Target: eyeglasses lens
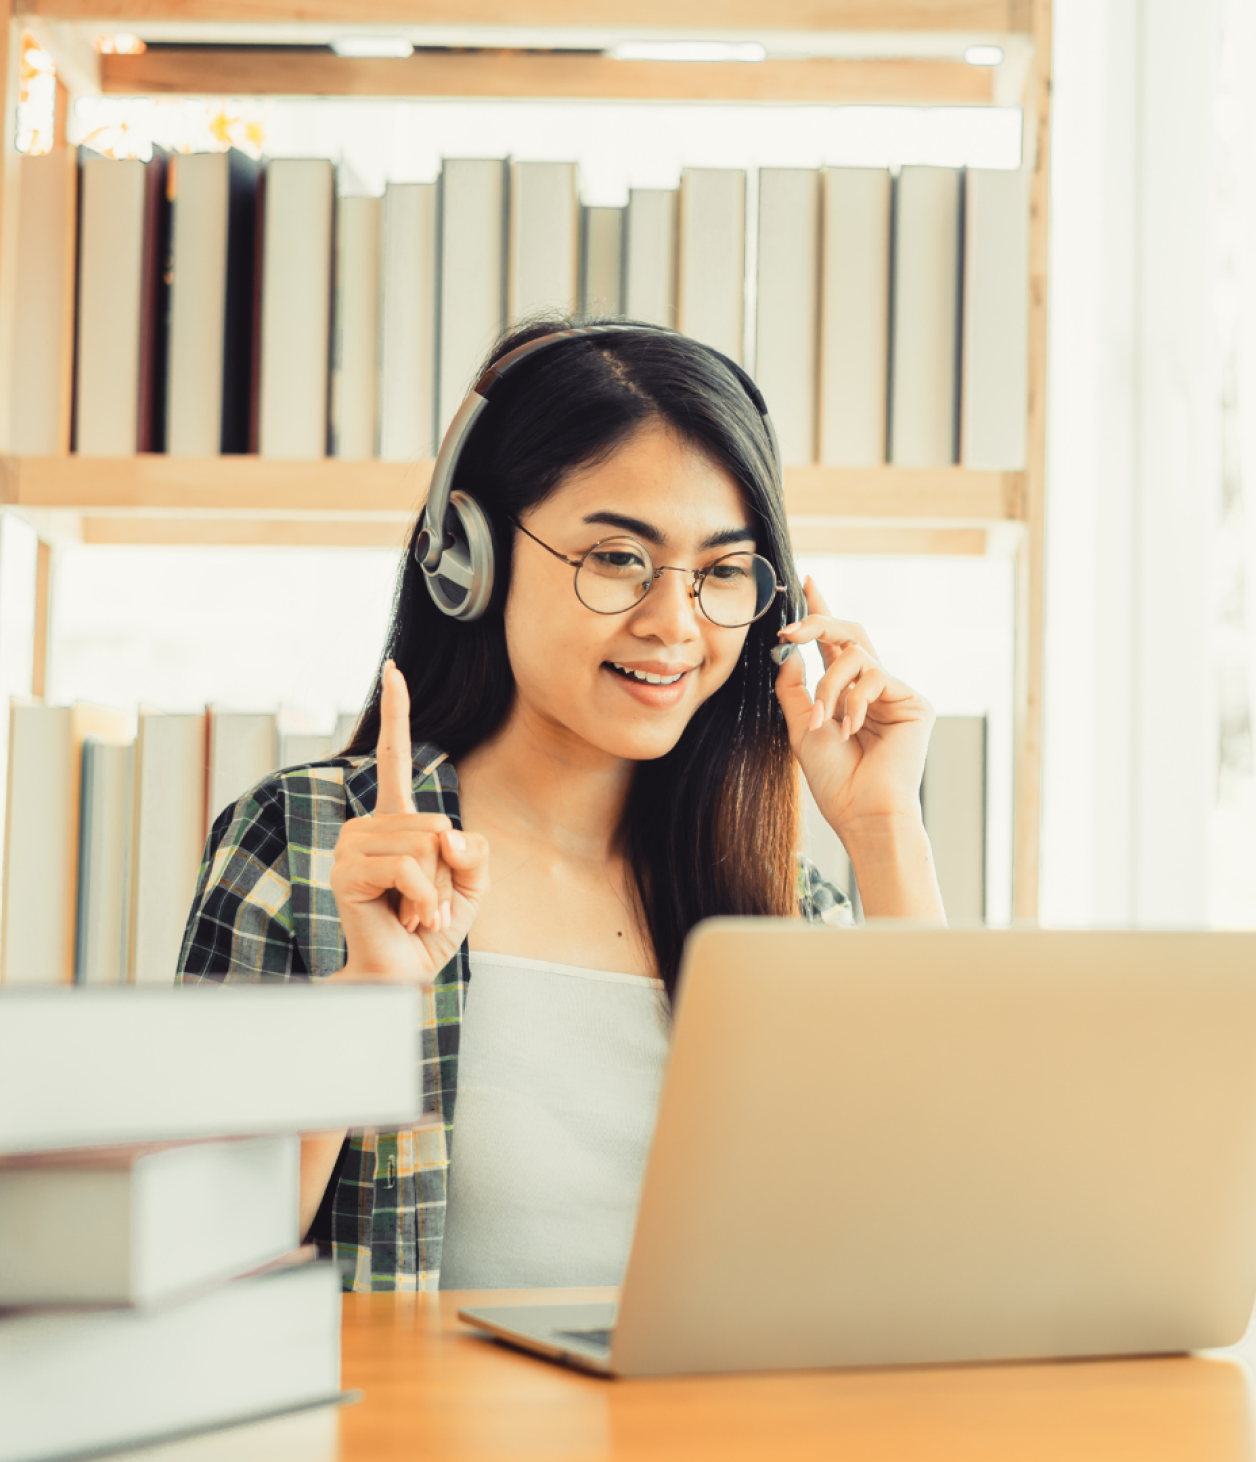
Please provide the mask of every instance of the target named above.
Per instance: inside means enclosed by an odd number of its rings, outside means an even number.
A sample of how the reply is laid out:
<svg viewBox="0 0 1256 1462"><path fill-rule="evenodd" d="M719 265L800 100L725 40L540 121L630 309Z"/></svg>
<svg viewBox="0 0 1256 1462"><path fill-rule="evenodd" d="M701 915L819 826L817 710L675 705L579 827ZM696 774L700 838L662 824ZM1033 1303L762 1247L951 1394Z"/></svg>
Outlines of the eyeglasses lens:
<svg viewBox="0 0 1256 1462"><path fill-rule="evenodd" d="M729 555L719 560L702 580L698 596L703 611L714 623L726 627L739 627L753 622L771 605L776 593L775 572L768 561L755 554L742 553Z"/></svg>
<svg viewBox="0 0 1256 1462"><path fill-rule="evenodd" d="M632 608L644 595L653 581L654 568L648 553L638 542L627 538L607 540L596 545L586 556L576 574L575 583L576 592L582 603L595 612L605 614L620 613Z"/></svg>

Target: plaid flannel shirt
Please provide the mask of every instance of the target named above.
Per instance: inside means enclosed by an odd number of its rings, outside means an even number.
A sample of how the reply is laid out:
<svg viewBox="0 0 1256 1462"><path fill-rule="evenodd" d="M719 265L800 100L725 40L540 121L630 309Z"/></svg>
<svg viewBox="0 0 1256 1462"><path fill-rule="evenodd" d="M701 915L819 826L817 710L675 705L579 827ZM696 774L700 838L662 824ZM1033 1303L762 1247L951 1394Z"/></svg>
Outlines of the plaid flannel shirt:
<svg viewBox="0 0 1256 1462"><path fill-rule="evenodd" d="M210 833L180 956L178 978L182 983L315 981L337 972L345 964L345 946L330 881L334 850L344 820L372 813L377 789L375 756L341 757L281 771L256 786L217 816ZM341 1266L346 1287L354 1290L433 1289L438 1287L456 1087L461 1012L471 973L466 941L421 999L420 1045L424 1110L438 1114L436 1123L420 1128L374 1129L350 1134L331 1199L329 1252ZM456 770L435 747L415 746L413 799L418 813L444 814L461 828ZM846 897L803 858L799 878L800 913L811 921L849 924L850 910Z"/></svg>

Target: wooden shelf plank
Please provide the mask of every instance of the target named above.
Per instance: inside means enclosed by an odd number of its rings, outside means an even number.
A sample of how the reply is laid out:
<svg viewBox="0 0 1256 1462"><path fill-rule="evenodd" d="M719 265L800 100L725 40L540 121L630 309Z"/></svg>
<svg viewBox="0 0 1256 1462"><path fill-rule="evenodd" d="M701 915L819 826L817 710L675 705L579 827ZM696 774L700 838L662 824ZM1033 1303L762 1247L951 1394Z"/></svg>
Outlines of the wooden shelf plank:
<svg viewBox="0 0 1256 1462"><path fill-rule="evenodd" d="M128 458L67 457L7 458L0 462L0 503L37 510L61 509L85 514L98 521L216 521L223 542L247 530L222 525L281 521L372 524L384 541L395 542L396 525L412 521L430 480L431 462L399 463L337 460L279 461L249 456L195 459L150 455ZM1024 474L947 469L847 469L814 466L789 468L786 473L787 509L796 532L861 524L866 528L959 529L1019 520L1023 514ZM178 528L148 527L145 541L177 541ZM117 533L122 530L100 526L92 531ZM363 527L361 542L374 541Z"/></svg>
<svg viewBox="0 0 1256 1462"><path fill-rule="evenodd" d="M351 4L343 0L17 0L16 12L62 19L113 24L142 29L144 21L254 25L291 23L410 27L423 26L559 28L603 27L637 31L700 30L717 34L732 31L841 31L1008 32L1028 29L1026 0L778 0L768 8L759 0L356 0Z"/></svg>
<svg viewBox="0 0 1256 1462"><path fill-rule="evenodd" d="M266 95L547 99L610 101L688 101L753 103L989 105L993 100L993 71L948 59L857 59L809 58L770 60L756 64L625 61L579 52L488 51L446 54L417 53L406 59L347 59L322 50L304 52L208 46L153 49L142 54L101 57L101 87L106 94L153 95Z"/></svg>

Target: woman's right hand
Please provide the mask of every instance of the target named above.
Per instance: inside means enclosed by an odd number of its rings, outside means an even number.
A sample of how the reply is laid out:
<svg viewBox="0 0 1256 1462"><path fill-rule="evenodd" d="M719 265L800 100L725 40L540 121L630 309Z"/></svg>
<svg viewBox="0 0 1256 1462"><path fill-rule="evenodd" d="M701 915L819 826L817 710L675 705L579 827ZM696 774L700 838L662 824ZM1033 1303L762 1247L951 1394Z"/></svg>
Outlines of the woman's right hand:
<svg viewBox="0 0 1256 1462"><path fill-rule="evenodd" d="M332 978L347 982L384 982L429 984L460 948L489 888L488 845L483 836L455 830L448 816L416 813L412 796L413 771L409 722L409 696L404 678L390 660L384 667L381 692L381 726L377 754L377 797L373 815L346 820L337 841L331 880L347 948L347 966Z"/></svg>

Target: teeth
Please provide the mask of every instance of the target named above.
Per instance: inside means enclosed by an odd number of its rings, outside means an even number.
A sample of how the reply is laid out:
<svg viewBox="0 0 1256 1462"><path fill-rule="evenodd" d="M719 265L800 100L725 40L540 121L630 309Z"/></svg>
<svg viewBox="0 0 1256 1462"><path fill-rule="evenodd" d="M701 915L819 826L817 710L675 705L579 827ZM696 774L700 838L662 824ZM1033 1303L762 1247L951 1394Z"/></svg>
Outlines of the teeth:
<svg viewBox="0 0 1256 1462"><path fill-rule="evenodd" d="M682 678L684 672L668 677L650 673L638 671L617 662L612 662L616 670L639 681L650 684L672 685Z"/></svg>

